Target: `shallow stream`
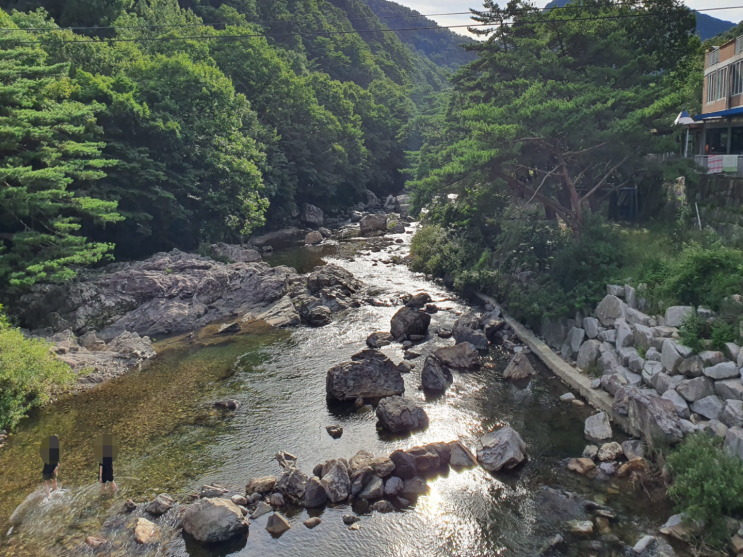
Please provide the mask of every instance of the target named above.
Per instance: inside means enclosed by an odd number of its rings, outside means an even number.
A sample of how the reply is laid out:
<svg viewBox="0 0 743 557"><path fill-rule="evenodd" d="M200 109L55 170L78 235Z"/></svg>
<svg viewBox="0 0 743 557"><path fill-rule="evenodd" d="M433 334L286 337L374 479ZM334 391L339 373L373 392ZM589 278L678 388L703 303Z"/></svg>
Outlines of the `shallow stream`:
<svg viewBox="0 0 743 557"><path fill-rule="evenodd" d="M603 551L589 541L570 540L564 555L620 555L645 532L655 530L671 512L664 504L651 503L643 490L625 482L591 480L566 471L563 460L583 453L583 421L592 411L557 400L568 389L535 362L541 373L526 386L511 385L500 378L509 356L492 349L480 371L456 375L454 385L444 396L427 400L418 388L423 359L429 350L454 341L436 338L435 329L450 326L466 305L442 286L410 272L403 264L382 263L395 255L403 256L409 251L410 234L392 236L404 240L373 251L358 240L318 248L286 247L267 259L270 264L288 264L305 273L325 261L345 267L370 288L369 296L388 305L366 305L335 315L332 324L324 327L277 330L257 323L228 338L215 337L213 326L193 337L157 340L158 356L149 366L42 409L23 422L0 452L0 555L272 555L293 556L390 555L395 556L484 555L538 556L556 533L566 531L562 509L556 509L544 486L558 487L612 508L617 518L602 539ZM314 464L329 458L350 457L362 449L381 454L423 443L461 438L472 449L478 436L503 423L518 430L528 445L529 461L514 473L491 475L479 468L431 480L431 493L403 512L363 514L359 531L349 531L340 518L351 511L346 504L310 512L322 518L322 525L310 531L301 524L310 515L305 509L287 513L292 529L275 539L264 529L268 514L251 522L248 540L226 546L203 548L186 541L167 516L157 520L163 532L159 546L139 546L132 541L132 516L122 512L127 497L142 503L165 491L184 504L201 485L216 483L240 491L251 477L281 473L273 454L282 449L299 457L299 468L310 475ZM362 349L370 332L388 329L401 294L427 291L442 310L433 315L429 341L420 346L423 356L415 360L416 369L405 377L406 395L425 402L431 425L426 431L401 438L379 433L374 414L357 415L352 406L329 405L325 397L326 370ZM54 433L61 437L60 493L29 505L22 525L10 531L9 516L27 497L42 499L40 439ZM92 439L104 430L117 436L121 447L114 465L119 491L115 496L100 494ZM210 403L226 396L240 401L239 409L232 413L213 409ZM88 535L101 535L111 542L96 552L83 543ZM335 441L324 430L331 423L344 426L343 436ZM403 358L398 345L383 349L397 362Z"/></svg>

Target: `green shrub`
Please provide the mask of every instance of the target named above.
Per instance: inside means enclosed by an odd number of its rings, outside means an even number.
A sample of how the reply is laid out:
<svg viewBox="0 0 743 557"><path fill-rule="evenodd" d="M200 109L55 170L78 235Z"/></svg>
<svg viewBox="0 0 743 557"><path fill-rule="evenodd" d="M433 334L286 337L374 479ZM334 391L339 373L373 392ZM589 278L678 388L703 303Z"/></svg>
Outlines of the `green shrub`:
<svg viewBox="0 0 743 557"><path fill-rule="evenodd" d="M729 342L733 342L737 339L736 329L734 325L721 319L717 319L712 323L710 336L713 348L720 350L724 350L725 344Z"/></svg>
<svg viewBox="0 0 743 557"><path fill-rule="evenodd" d="M649 284L653 298L666 305L683 304L697 307L701 305L717 311L723 298L743 291L743 252L723 246L718 240L712 239L703 243L692 243L685 246L676 258L665 263L663 271L656 274L658 282Z"/></svg>
<svg viewBox="0 0 743 557"><path fill-rule="evenodd" d="M708 321L702 318L695 312L684 320L679 330L679 336L682 344L692 349L693 353L698 353L705 349L702 341L710 336L710 325Z"/></svg>
<svg viewBox="0 0 743 557"><path fill-rule="evenodd" d="M737 515L743 511L743 461L723 451L720 439L712 437L705 433L688 436L668 457L667 461L673 477L673 484L668 491L669 495L675 502L677 512L685 512L692 521L703 521L705 542L712 545L723 545L729 536L724 517Z"/></svg>
<svg viewBox="0 0 743 557"><path fill-rule="evenodd" d="M50 344L42 340L26 339L20 330L11 326L1 312L3 306L0 306L0 428L13 428L17 423L31 408L43 405L49 401L50 395L55 389L61 388L73 381L74 375L68 366L54 357L49 349Z"/></svg>

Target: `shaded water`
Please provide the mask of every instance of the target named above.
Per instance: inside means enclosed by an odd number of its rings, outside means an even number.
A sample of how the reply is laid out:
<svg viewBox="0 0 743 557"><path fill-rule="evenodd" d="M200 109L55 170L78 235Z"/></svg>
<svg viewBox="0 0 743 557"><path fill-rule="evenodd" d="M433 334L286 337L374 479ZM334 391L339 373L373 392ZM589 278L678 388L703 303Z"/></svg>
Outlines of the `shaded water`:
<svg viewBox="0 0 743 557"><path fill-rule="evenodd" d="M374 414L358 415L348 405L329 405L325 398L326 369L364 348L368 333L388 329L398 295L427 290L444 310L432 316L431 340L421 346L424 355L415 361L416 369L405 377L406 396L426 400L418 388L425 352L454 341L437 339L432 331L451 324L466 307L441 286L415 275L402 266L381 263L392 255L406 255L411 235L401 234L402 243L371 252L359 241L318 248L288 247L267 259L272 264L296 264L304 273L323 261L332 261L350 270L370 288L370 295L390 306L365 305L334 316L333 324L317 329L276 330L256 323L230 339L213 336L214 328L207 328L194 339L176 338L157 343L158 356L149 366L46 408L24 421L0 453L0 553L11 555L90 555L84 540L87 535L102 535L112 541L102 554L139 555L293 555L329 557L343 555L536 555L557 532L565 530L561 516L544 508L542 485L560 486L613 507L620 518L613 533L632 545L642 531L656 529L670 510L649 504L646 495L626 484L591 480L566 472L561 460L580 455L584 447L583 422L590 412L556 400L567 388L538 365L541 374L522 389L500 379L507 357L493 350L480 371L457 375L453 387L443 396L425 401L430 423L428 430L401 438L378 433ZM308 475L316 463L329 458L349 457L362 449L385 455L397 448L460 438L472 448L477 438L499 424L511 425L521 433L529 448L529 462L513 474L490 475L479 468L431 480L431 493L403 512L364 514L359 531L349 531L340 518L350 510L345 504L311 512L324 520L318 528L309 531L301 524L309 515L304 509L286 513L293 528L276 540L264 530L268 514L252 522L248 539L229 546L202 548L183 539L169 516L156 520L164 532L161 548L134 545L130 529L135 517L121 512L127 497L140 502L166 491L183 503L200 486L213 482L240 491L251 477L281 473L273 455L283 449L299 457L299 467ZM63 445L59 477L64 491L31 508L22 526L7 535L9 514L32 492L40 493L41 465L37 446L43 436L58 434ZM103 430L117 435L121 446L114 468L120 491L114 496L99 494L92 439ZM236 413L213 410L209 402L229 396L241 402ZM333 423L344 426L343 438L332 440L324 429ZM403 357L399 345L383 349L397 362ZM586 555L576 542L567 552ZM353 257L338 256L355 250Z"/></svg>

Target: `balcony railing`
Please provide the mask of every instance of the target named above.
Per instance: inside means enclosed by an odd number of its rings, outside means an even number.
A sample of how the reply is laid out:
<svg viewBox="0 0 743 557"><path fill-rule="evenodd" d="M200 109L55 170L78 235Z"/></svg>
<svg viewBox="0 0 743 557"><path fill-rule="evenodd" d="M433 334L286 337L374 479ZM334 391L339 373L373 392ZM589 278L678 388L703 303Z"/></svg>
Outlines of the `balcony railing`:
<svg viewBox="0 0 743 557"><path fill-rule="evenodd" d="M719 62L720 53L720 49L714 49L707 54L707 65L708 67ZM737 43L736 46L737 48Z"/></svg>
<svg viewBox="0 0 743 557"><path fill-rule="evenodd" d="M694 156L694 160L699 166L707 171L707 173L718 173L722 175L743 177L743 155L737 155L737 171L731 171L718 166L710 171L710 166L709 162L710 156L696 156Z"/></svg>

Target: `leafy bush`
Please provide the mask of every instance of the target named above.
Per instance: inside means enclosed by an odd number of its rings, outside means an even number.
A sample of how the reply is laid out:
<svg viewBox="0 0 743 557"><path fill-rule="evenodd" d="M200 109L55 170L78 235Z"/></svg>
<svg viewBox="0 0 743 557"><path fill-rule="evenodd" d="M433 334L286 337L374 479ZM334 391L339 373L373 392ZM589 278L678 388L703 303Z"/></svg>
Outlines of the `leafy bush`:
<svg viewBox="0 0 743 557"><path fill-rule="evenodd" d="M26 339L19 329L12 327L0 312L0 428L13 428L18 422L31 408L43 405L48 402L53 391L66 385L73 380L74 375L68 366L54 357L49 350L49 343L42 340Z"/></svg>
<svg viewBox="0 0 743 557"><path fill-rule="evenodd" d="M743 291L743 252L723 246L717 237L707 237L705 241L686 244L676 257L647 262L638 272L638 281L648 283L650 296L657 306L667 306L680 304L706 307L718 311L724 297Z"/></svg>
<svg viewBox="0 0 743 557"><path fill-rule="evenodd" d="M693 353L698 353L705 349L702 340L709 338L711 329L708 321L702 318L695 312L685 319L679 330L679 336L682 344L692 349Z"/></svg>
<svg viewBox="0 0 743 557"><path fill-rule="evenodd" d="M675 502L677 511L686 513L690 520L703 522L705 541L710 544L721 545L725 543L728 537L725 521L725 516L733 516L743 511L743 461L723 451L720 439L711 437L704 433L688 436L667 459L674 481L668 493Z"/></svg>
<svg viewBox="0 0 743 557"><path fill-rule="evenodd" d="M721 319L717 319L712 323L710 336L713 348L719 350L723 350L726 343L735 341L737 336L735 326Z"/></svg>

